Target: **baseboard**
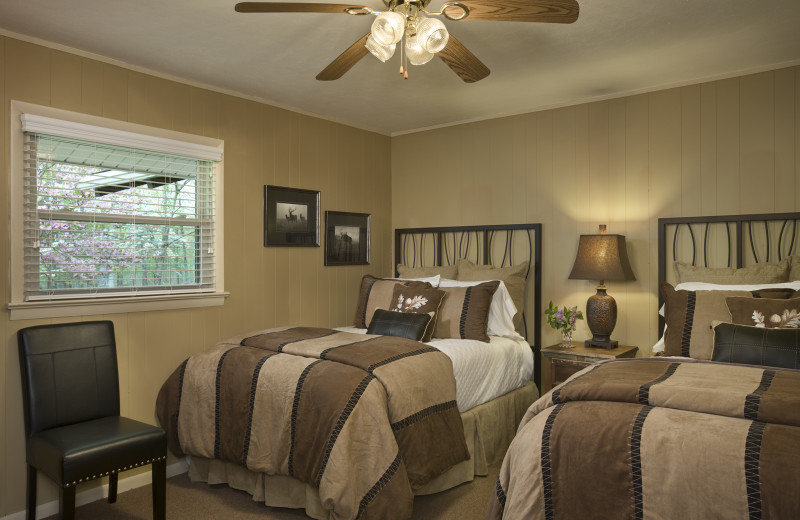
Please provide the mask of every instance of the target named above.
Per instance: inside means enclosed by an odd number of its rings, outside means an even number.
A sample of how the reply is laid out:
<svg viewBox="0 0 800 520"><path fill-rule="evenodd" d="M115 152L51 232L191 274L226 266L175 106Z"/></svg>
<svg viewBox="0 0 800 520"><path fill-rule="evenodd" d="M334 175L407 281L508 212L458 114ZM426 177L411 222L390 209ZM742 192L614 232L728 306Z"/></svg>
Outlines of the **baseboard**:
<svg viewBox="0 0 800 520"><path fill-rule="evenodd" d="M126 478L120 478L118 482L118 493L120 493L140 487L151 484L151 473L148 471ZM78 492L76 496L76 507L106 498L108 493L108 483L101 486L93 488L84 492ZM48 517L58 513L58 499L38 506L37 505L36 518L39 519ZM167 478L183 473L188 472L188 459L183 459L172 464L167 467ZM23 510L0 518L0 520L25 520L27 513Z"/></svg>

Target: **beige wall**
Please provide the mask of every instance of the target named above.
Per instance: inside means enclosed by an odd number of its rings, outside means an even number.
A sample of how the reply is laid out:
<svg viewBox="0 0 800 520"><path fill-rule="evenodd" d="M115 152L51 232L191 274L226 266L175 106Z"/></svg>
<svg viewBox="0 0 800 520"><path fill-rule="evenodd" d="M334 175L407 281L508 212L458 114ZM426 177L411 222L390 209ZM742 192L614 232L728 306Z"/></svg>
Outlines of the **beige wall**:
<svg viewBox="0 0 800 520"><path fill-rule="evenodd" d="M563 305L578 305L582 311L597 282L568 280L580 234L597 233L598 224L608 224L608 232L626 235L636 282L606 282L618 304L619 318L612 337L625 344L637 345L646 356L657 339L657 217L800 211L800 66L721 81L400 136L392 138L393 227L533 222L543 223L543 301ZM544 345L553 344L559 338L545 323ZM589 337L585 322L581 322L576 338Z"/></svg>
<svg viewBox="0 0 800 520"><path fill-rule="evenodd" d="M391 262L390 138L246 100L173 82L13 39L0 36L0 96L3 118L0 128L0 177L2 181L0 204L0 332L4 347L0 360L0 410L0 517L24 510L25 465L20 382L16 338L18 328L53 320L10 321L6 307L9 297L8 215L9 211L9 100L17 100L225 140L225 289L231 293L224 306L200 309L88 316L84 319L112 319L117 331L123 414L153 422L155 397L162 382L185 357L229 335L281 324L340 325L351 321L360 278L364 273L388 274ZM323 267L323 248L263 248L263 187L267 183L321 191L321 211L332 210L372 213L372 266ZM53 485L40 478L40 503L56 499Z"/></svg>

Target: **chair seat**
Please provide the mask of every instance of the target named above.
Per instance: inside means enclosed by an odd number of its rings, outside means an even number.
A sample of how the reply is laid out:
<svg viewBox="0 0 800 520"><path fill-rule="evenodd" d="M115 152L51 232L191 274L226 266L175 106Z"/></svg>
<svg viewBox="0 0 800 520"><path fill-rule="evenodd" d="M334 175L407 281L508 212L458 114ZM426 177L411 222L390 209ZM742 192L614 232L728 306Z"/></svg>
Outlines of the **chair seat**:
<svg viewBox="0 0 800 520"><path fill-rule="evenodd" d="M149 463L166 456L166 433L161 428L120 416L112 416L50 429L42 431L29 437L27 445L27 460L29 464L48 476L61 486L72 485L105 475L110 471L118 472Z"/></svg>

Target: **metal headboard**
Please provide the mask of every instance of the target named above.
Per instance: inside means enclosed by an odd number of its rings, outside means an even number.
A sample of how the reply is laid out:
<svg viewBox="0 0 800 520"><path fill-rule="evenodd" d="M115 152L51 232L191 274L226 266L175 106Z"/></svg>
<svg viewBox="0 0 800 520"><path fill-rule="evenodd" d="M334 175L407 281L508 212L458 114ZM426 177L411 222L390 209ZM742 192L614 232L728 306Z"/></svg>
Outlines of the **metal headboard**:
<svg viewBox="0 0 800 520"><path fill-rule="evenodd" d="M395 276L398 263L415 267L453 265L458 259L465 258L479 264L503 267L528 261L529 265L526 275L526 308L522 310L522 322L523 334L531 345L537 358L535 380L539 384L540 371L538 357L541 345L542 293L542 252L542 224L529 224L409 228L395 229ZM533 313L533 328L532 339L527 326L531 309Z"/></svg>
<svg viewBox="0 0 800 520"><path fill-rule="evenodd" d="M705 267L743 267L760 262L776 262L798 253L798 243L800 239L800 212L783 213L664 218L658 218L658 281L659 309L663 303L660 287L663 282L670 281L672 263L678 261L689 262L693 265ZM663 333L664 319L659 316L659 336Z"/></svg>

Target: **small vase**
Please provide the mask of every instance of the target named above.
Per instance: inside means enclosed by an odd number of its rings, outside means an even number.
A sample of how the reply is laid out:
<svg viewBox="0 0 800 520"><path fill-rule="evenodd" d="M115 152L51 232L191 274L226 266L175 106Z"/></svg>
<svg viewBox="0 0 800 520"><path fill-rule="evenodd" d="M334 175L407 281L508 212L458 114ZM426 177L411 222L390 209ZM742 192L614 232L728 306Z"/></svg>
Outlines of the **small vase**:
<svg viewBox="0 0 800 520"><path fill-rule="evenodd" d="M568 330L570 331L562 331L562 339L561 348L573 348L572 339L572 330Z"/></svg>

